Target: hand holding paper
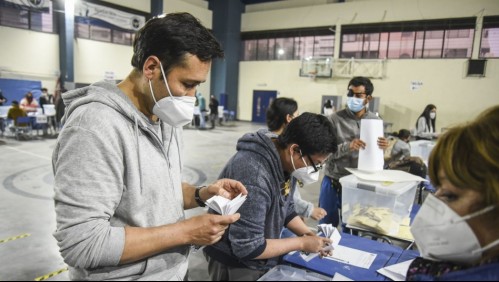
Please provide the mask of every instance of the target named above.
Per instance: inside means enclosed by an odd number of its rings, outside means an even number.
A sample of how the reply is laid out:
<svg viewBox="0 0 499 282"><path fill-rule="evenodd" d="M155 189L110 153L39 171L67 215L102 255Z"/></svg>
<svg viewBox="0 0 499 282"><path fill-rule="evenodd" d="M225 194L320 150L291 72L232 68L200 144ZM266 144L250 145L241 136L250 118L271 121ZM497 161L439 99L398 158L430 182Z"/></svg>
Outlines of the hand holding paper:
<svg viewBox="0 0 499 282"><path fill-rule="evenodd" d="M333 227L332 224L321 224L319 225L318 226L318 231L323 233L324 237L328 238L332 240L332 244L323 248L323 251L331 251L335 249L338 245L340 240L341 240L341 236L337 228Z"/></svg>
<svg viewBox="0 0 499 282"><path fill-rule="evenodd" d="M222 215L231 215L237 212L237 211L244 202L245 201L247 196L245 195L239 194L238 196L231 200L228 199L221 196L214 196L206 201L206 205L217 212L218 213Z"/></svg>

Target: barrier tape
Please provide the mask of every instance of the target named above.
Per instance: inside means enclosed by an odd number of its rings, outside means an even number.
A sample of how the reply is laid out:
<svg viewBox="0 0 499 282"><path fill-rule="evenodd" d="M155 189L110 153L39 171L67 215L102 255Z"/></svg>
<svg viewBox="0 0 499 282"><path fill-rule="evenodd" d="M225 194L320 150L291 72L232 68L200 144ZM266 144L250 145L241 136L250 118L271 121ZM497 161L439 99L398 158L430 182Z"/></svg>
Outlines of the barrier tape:
<svg viewBox="0 0 499 282"><path fill-rule="evenodd" d="M31 236L31 234L26 233L18 236L11 237L6 239L0 240L0 244L3 243L19 239Z"/></svg>
<svg viewBox="0 0 499 282"><path fill-rule="evenodd" d="M62 269L61 269L57 271L50 273L46 275L35 278L34 281L43 281L53 277L62 273L69 270L68 269L67 267Z"/></svg>

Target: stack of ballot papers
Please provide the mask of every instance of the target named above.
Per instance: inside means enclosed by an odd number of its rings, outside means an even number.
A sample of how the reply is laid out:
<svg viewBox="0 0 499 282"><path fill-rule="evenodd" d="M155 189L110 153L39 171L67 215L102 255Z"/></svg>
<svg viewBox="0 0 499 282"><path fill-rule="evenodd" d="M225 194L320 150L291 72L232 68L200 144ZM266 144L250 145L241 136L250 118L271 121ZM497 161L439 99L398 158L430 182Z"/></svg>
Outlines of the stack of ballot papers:
<svg viewBox="0 0 499 282"><path fill-rule="evenodd" d="M393 280L394 281L405 281L406 279L406 275L410 265L411 264L413 260L409 260L404 262L388 266L377 270L377 272Z"/></svg>
<svg viewBox="0 0 499 282"><path fill-rule="evenodd" d="M231 200L223 197L221 196L214 196L206 201L206 205L210 208L214 210L218 213L222 215L231 215L237 212L237 211L245 201L247 196L245 195L239 194L238 196Z"/></svg>
<svg viewBox="0 0 499 282"><path fill-rule="evenodd" d="M323 233L324 237L328 238L332 240L332 244L326 246L321 250L326 251L331 251L335 249L338 245L340 240L341 240L341 236L337 228L333 227L332 224L321 224L317 226L318 228L318 234ZM318 253L303 253L303 252L299 254L304 260L308 262L309 261L318 255Z"/></svg>
<svg viewBox="0 0 499 282"><path fill-rule="evenodd" d="M328 238L332 240L332 244L322 249L325 251L334 250L334 248L338 246L340 239L341 241L341 236L337 228L333 227L332 224L321 224L317 226L320 233L324 234L324 237Z"/></svg>

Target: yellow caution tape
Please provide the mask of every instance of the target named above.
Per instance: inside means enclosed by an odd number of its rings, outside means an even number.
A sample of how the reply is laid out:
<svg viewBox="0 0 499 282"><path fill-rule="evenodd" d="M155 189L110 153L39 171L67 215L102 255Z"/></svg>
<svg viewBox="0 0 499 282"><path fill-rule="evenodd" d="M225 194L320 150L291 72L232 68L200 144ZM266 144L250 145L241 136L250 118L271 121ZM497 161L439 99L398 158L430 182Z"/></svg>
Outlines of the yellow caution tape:
<svg viewBox="0 0 499 282"><path fill-rule="evenodd" d="M50 273L46 275L35 278L34 281L43 281L60 274L68 270L67 266L66 268L61 269L57 271Z"/></svg>
<svg viewBox="0 0 499 282"><path fill-rule="evenodd" d="M19 239L27 237L32 235L27 233L26 233L18 236L12 237L6 239L0 240L0 243L3 243Z"/></svg>

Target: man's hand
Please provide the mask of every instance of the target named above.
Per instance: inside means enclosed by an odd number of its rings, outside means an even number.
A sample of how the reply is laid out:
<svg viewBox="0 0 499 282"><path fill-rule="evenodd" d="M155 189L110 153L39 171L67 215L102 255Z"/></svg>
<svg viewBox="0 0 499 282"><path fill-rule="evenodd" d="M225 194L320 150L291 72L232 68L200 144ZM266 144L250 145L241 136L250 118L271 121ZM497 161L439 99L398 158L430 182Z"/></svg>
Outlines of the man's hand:
<svg viewBox="0 0 499 282"><path fill-rule="evenodd" d="M240 194L246 195L247 191L244 185L240 182L235 180L229 179L220 179L205 188L201 189L200 194L201 199L205 202L210 198L217 195L230 199L232 199Z"/></svg>
<svg viewBox="0 0 499 282"><path fill-rule="evenodd" d="M377 144L379 147L379 148L384 150L384 149L388 148L389 142L387 138L383 137L378 137Z"/></svg>
<svg viewBox="0 0 499 282"><path fill-rule="evenodd" d="M323 254L322 250L326 247L332 244L332 240L328 238L318 236L314 235L316 236L304 236L299 238L302 240L302 246L301 251L309 253L316 253L321 252L321 256ZM324 256L325 255L329 252L324 252Z"/></svg>
<svg viewBox="0 0 499 282"><path fill-rule="evenodd" d="M363 141L359 139L353 139L350 143L350 147L349 145L350 151L359 151L361 149L365 149L366 143Z"/></svg>
<svg viewBox="0 0 499 282"><path fill-rule="evenodd" d="M219 241L230 223L231 224L235 222L240 218L240 213L235 213L237 214L221 216L223 215L205 214L196 216L184 221L183 223L188 225L189 232L185 233L189 236L187 243L200 246L205 245L210 245L215 243Z"/></svg>

